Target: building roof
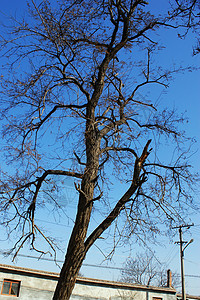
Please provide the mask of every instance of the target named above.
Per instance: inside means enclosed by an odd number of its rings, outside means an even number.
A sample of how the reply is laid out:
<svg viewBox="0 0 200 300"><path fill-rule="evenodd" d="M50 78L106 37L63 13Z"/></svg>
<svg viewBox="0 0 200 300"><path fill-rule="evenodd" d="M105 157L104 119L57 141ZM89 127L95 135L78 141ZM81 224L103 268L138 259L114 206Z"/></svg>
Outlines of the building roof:
<svg viewBox="0 0 200 300"><path fill-rule="evenodd" d="M186 298L190 299L199 300L200 300L200 296L198 296L188 295L187 293ZM177 294L177 298L179 299L182 299L182 294Z"/></svg>
<svg viewBox="0 0 200 300"><path fill-rule="evenodd" d="M139 290L143 290L156 291L175 294L176 292L177 291L173 288L165 287L158 287L142 285L129 283L110 281L106 280L89 278L83 277L78 277L76 281L76 283L83 284L87 284L94 285L111 287L116 288L126 288L135 290L135 289ZM44 271L21 267L2 264L0 264L0 271L2 271L6 273L11 273L30 276L36 276L42 278L50 279L54 280L58 280L59 276L59 273L51 272Z"/></svg>
<svg viewBox="0 0 200 300"><path fill-rule="evenodd" d="M76 281L77 283L82 284L87 284L99 286L104 286L116 288L121 288L137 290L144 290L162 292L174 294L176 294L177 298L178 299L182 299L182 295L178 293L177 292L174 288L166 287L161 287L147 286L143 285L112 281L97 279L82 277L78 277ZM32 276L54 280L58 280L59 277L59 273L33 269L15 266L8 265L4 264L0 264L0 272L10 273L15 274L23 275ZM200 296L195 296L186 294L186 298L190 300L194 299L195 300L200 300Z"/></svg>

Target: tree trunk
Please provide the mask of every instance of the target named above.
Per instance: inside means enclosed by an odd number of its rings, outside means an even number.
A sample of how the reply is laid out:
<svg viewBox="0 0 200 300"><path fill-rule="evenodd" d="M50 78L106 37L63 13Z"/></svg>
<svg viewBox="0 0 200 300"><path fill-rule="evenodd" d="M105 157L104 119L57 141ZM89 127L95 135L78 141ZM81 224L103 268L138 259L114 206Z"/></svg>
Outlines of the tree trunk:
<svg viewBox="0 0 200 300"><path fill-rule="evenodd" d="M61 271L59 280L54 294L53 300L65 300L70 299L76 280L79 271L85 256L85 252L84 250L83 243L80 238L74 245L73 249L69 249L69 246L68 248L68 252L67 254Z"/></svg>
<svg viewBox="0 0 200 300"><path fill-rule="evenodd" d="M79 192L79 201L77 213L75 223L68 246L67 252L66 254L64 263L61 271L60 276L54 295L53 300L66 300L70 299L71 294L75 284L78 273L81 267L83 261L86 255L85 242L93 204L93 198L95 185L98 173L99 163L100 143L100 139L98 135L98 131L95 127L94 107L88 105L87 112L86 131L85 135L86 145L86 153L87 157L86 166L82 180L81 187L76 187Z"/></svg>
<svg viewBox="0 0 200 300"><path fill-rule="evenodd" d="M80 189L85 192L86 190L90 191L90 200L86 199L86 197L80 193L79 200L77 215L75 223L68 247L67 252L63 266L61 271L60 276L53 299L56 300L65 300L70 299L71 294L75 284L78 273L81 267L83 261L85 257L86 253L84 244L90 219L91 212L92 208L92 201L94 188L94 184L91 184L91 177L86 174L85 179ZM89 194L86 194L88 198Z"/></svg>

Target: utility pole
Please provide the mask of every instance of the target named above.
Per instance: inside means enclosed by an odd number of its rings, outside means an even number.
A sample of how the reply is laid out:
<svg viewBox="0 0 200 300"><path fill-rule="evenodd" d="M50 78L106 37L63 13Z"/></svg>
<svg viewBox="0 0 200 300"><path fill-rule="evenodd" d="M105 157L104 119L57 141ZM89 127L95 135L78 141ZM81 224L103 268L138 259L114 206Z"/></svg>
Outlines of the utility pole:
<svg viewBox="0 0 200 300"><path fill-rule="evenodd" d="M181 267L181 274L182 290L182 300L186 300L185 285L184 268L184 251L189 244L193 242L193 240L192 238L189 242L183 241L182 236L182 228L185 227L188 229L195 224L193 224L192 222L192 224L182 225L176 227L172 227L172 229L178 228L179 230L179 237L180 241L174 243L180 244L180 251ZM184 246L183 248L183 244L187 244Z"/></svg>

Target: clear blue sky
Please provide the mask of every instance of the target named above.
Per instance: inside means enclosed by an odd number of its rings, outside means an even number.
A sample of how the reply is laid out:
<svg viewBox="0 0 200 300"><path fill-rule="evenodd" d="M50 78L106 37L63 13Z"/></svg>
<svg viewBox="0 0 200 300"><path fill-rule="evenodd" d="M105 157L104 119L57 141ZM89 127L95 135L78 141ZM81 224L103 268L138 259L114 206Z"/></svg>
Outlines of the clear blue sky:
<svg viewBox="0 0 200 300"><path fill-rule="evenodd" d="M197 171L199 170L200 154L199 155L200 142L200 75L199 71L192 71L194 72L177 75L171 84L167 92L160 97L160 101L165 105L175 107L180 111L187 111L187 115L189 119L186 130L189 135L196 137L197 141L195 148L197 151L191 159ZM158 57L163 63L168 65L173 63L186 65L191 64L195 66L200 66L200 55L192 58L192 45L194 41L190 35L185 41L177 40L177 36L169 31L167 32L164 40L168 42L168 48ZM200 276L200 214L198 213L190 217L196 226L184 232L184 239L187 240L194 238L194 242L189 246L185 252L185 274L192 274ZM161 246L149 246L156 251L156 255L161 263L166 263L168 268L179 272L180 268L179 257L179 247L173 243L178 240L178 230L176 236L171 242L163 237L160 241ZM42 220L46 228L62 240L61 244L64 252L66 246L66 242L62 237L70 234L70 229L71 221L63 216L61 220L55 220L50 210L48 214L44 215L44 211L37 217ZM17 15L24 15L26 4L26 0L1 0L1 8L0 21L5 23L5 15L15 14ZM85 276L103 278L116 281L119 277L119 272L113 269L103 269L83 266L82 271ZM16 262L17 265L39 269L45 269L51 271L60 271L53 262L39 261L39 262L34 259L26 258L19 256ZM113 267L122 267L122 264L128 255L134 255L139 249L137 245L135 249L123 248L117 250L111 262L106 262L102 265ZM186 277L186 289L189 294L200 295L200 278ZM88 254L86 259L85 264L101 264L104 258L98 248L94 246ZM71 209L75 208L74 199L74 194L70 186L67 187L66 196L72 199L70 203ZM0 255L0 263L6 263L11 264L11 260ZM23 249L23 254L32 255L36 255L27 249ZM100 240L97 245L106 248L109 246ZM3 247L8 248L9 246L7 241L0 243ZM64 255L62 252L58 252L58 259L63 259ZM196 201L199 201L199 195L196 195ZM154 4L159 2L153 2Z"/></svg>

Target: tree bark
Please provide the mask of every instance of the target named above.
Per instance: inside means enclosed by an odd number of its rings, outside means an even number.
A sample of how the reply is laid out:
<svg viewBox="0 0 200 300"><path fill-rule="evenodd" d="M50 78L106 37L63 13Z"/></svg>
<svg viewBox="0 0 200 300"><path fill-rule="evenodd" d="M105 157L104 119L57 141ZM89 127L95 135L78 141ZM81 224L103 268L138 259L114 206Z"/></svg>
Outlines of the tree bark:
<svg viewBox="0 0 200 300"><path fill-rule="evenodd" d="M71 294L75 284L78 273L81 267L83 261L86 255L85 242L93 204L94 192L95 185L98 172L99 164L100 142L100 137L97 130L95 126L95 107L94 102L90 102L92 103L88 103L87 112L86 130L85 132L86 154L87 159L86 166L82 179L81 187L76 187L79 192L79 201L75 223L68 246L67 252L66 254L64 263L61 271L60 276L54 295L53 300L65 300L70 299Z"/></svg>
<svg viewBox="0 0 200 300"><path fill-rule="evenodd" d="M78 273L81 267L83 261L85 257L86 253L84 244L90 219L91 212L93 203L92 203L94 188L93 178L97 176L97 171L93 169L89 171L87 167L86 169L82 183L80 192L78 209L75 223L69 243L66 256L65 261L62 268L60 276L53 299L56 300L64 300L70 299L70 296L75 284Z"/></svg>

